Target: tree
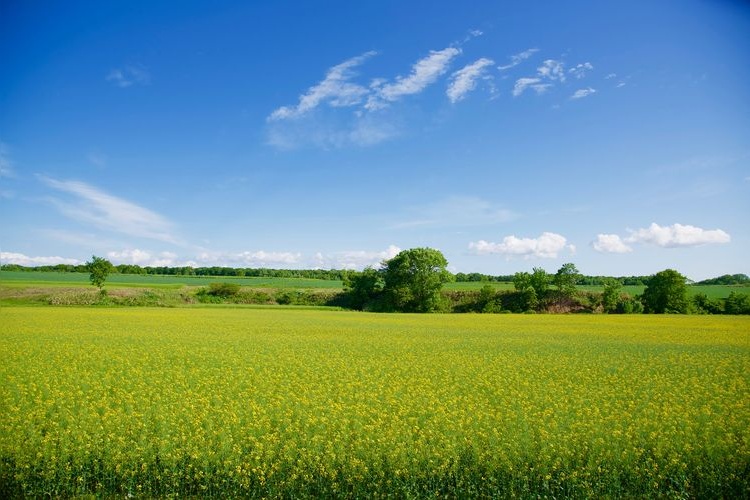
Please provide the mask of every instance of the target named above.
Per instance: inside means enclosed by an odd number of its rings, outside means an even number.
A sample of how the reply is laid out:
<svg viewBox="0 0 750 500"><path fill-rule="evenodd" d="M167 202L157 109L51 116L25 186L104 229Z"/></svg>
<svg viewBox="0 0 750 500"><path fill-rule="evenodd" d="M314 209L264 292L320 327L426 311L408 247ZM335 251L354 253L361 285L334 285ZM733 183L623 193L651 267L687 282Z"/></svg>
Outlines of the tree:
<svg viewBox="0 0 750 500"><path fill-rule="evenodd" d="M451 281L453 276L447 269L448 262L440 251L429 248L416 248L403 251L391 259L385 262L381 271L383 276L384 286L383 290L388 306L396 310L407 312L431 312L441 309L441 298L440 291L444 283Z"/></svg>
<svg viewBox="0 0 750 500"><path fill-rule="evenodd" d="M564 263L553 278L553 282L561 296L569 298L576 294L576 284L581 275L576 267L573 263Z"/></svg>
<svg viewBox="0 0 750 500"><path fill-rule="evenodd" d="M604 289L602 293L602 304L603 308L606 313L612 313L617 311L618 302L620 302L620 298L622 286L622 283L618 280L610 278L606 278L604 281Z"/></svg>
<svg viewBox="0 0 750 500"><path fill-rule="evenodd" d="M538 301L536 292L532 282L532 275L527 272L517 272L513 278L513 282L516 292L510 302L510 308L515 312L526 312L534 309L538 306Z"/></svg>
<svg viewBox="0 0 750 500"><path fill-rule="evenodd" d="M530 276L530 285L534 290L537 297L541 300L546 296L547 292L549 286L550 278L548 274L544 269L540 268L534 267Z"/></svg>
<svg viewBox="0 0 750 500"><path fill-rule="evenodd" d="M378 271L368 266L361 272L351 271L346 274L343 279L344 289L348 296L350 305L353 309L362 310L367 309L380 295L383 289L383 278Z"/></svg>
<svg viewBox="0 0 750 500"><path fill-rule="evenodd" d="M641 299L646 313L655 313L659 314L668 313L686 313L688 309L686 278L678 272L672 269L668 269L658 273L649 279Z"/></svg>
<svg viewBox="0 0 750 500"><path fill-rule="evenodd" d="M86 262L86 267L90 275L90 282L95 286L102 290L105 282L108 276L114 269L114 267L111 262L106 259L93 255L90 261Z"/></svg>

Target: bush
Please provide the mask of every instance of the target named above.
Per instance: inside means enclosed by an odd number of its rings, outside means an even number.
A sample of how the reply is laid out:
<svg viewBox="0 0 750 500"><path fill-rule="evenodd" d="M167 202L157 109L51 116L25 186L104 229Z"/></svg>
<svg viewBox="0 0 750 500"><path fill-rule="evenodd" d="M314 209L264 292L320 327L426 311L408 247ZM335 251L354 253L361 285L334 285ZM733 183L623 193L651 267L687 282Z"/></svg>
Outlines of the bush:
<svg viewBox="0 0 750 500"><path fill-rule="evenodd" d="M210 283L208 289L206 293L212 296L224 298L232 297L238 294L240 290L240 285L233 283Z"/></svg>

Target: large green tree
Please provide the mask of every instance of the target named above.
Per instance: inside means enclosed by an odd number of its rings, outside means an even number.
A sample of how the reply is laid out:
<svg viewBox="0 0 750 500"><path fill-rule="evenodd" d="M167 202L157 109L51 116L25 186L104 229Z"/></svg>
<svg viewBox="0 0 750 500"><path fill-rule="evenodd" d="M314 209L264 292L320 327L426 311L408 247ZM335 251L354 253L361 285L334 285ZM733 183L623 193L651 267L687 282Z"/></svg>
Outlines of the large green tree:
<svg viewBox="0 0 750 500"><path fill-rule="evenodd" d="M564 297L572 297L576 292L576 283L581 276L576 266L572 263L564 263L553 277L553 284L557 287L558 293Z"/></svg>
<svg viewBox="0 0 750 500"><path fill-rule="evenodd" d="M678 272L671 269L667 269L656 274L649 279L641 299L646 313L655 313L659 314L668 313L687 313L689 304L687 294L686 278Z"/></svg>
<svg viewBox="0 0 750 500"><path fill-rule="evenodd" d="M429 248L415 248L402 251L392 259L385 261L381 271L383 276L384 286L383 290L387 304L392 309L405 312L432 312L440 309L442 304L440 291L444 283L451 281L453 276L447 269L448 262L440 251Z"/></svg>
<svg viewBox="0 0 750 500"><path fill-rule="evenodd" d="M102 290L105 282L108 276L114 269L114 267L111 262L106 259L93 255L90 261L86 262L86 267L90 274L90 282L95 286Z"/></svg>

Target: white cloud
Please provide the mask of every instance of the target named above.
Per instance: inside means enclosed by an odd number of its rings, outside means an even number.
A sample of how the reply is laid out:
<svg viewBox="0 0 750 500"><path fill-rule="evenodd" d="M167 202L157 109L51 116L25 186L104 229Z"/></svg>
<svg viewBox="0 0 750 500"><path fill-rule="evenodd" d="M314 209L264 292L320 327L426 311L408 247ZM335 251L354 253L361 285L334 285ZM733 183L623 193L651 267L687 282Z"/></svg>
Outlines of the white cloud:
<svg viewBox="0 0 750 500"><path fill-rule="evenodd" d="M77 265L83 263L76 259L66 258L55 256L27 256L21 253L7 252L0 252L0 264L15 264L29 267L51 265L64 264Z"/></svg>
<svg viewBox="0 0 750 500"><path fill-rule="evenodd" d="M615 234L598 234L596 240L591 244L596 251L606 253L625 253L632 252L632 248L625 244L619 236Z"/></svg>
<svg viewBox="0 0 750 500"><path fill-rule="evenodd" d="M542 65L537 68L537 72L539 76L546 78L552 81L556 81L565 82L565 76L564 63L550 59L549 59L544 61Z"/></svg>
<svg viewBox="0 0 750 500"><path fill-rule="evenodd" d="M452 79L446 93L451 102L455 103L461 100L476 87L476 82L485 72L487 67L495 63L491 60L486 58L482 58L468 65L452 74Z"/></svg>
<svg viewBox="0 0 750 500"><path fill-rule="evenodd" d="M476 254L481 255L499 254L509 257L520 256L526 258L557 258L558 254L567 249L570 253L575 252L575 246L567 244L566 238L559 234L548 232L544 232L537 238L519 238L513 235L504 237L501 243L495 243L482 240L470 243L468 248Z"/></svg>
<svg viewBox="0 0 750 500"><path fill-rule="evenodd" d="M666 248L677 247L688 247L709 244L720 244L729 243L731 239L730 235L721 229L708 230L689 225L684 225L677 223L670 226L661 226L653 222L648 228L642 228L631 232L631 234L624 240L629 243L644 243Z"/></svg>
<svg viewBox="0 0 750 500"><path fill-rule="evenodd" d="M98 228L131 236L152 239L175 244L179 244L176 238L171 234L172 224L164 217L152 211L121 198L116 197L80 181L60 181L39 175L40 180L53 189L72 195L72 201L63 201L53 198L52 202L63 215L80 222L92 225Z"/></svg>
<svg viewBox="0 0 750 500"><path fill-rule="evenodd" d="M573 95L571 95L570 99L580 99L596 93L596 90L590 87L589 88L581 89L577 90Z"/></svg>
<svg viewBox="0 0 750 500"><path fill-rule="evenodd" d="M624 82L619 82L616 86L616 88L620 88L625 86L627 84Z"/></svg>
<svg viewBox="0 0 750 500"><path fill-rule="evenodd" d="M5 177L10 178L15 176L12 162L11 162L9 154L8 146L4 143L0 141L0 178Z"/></svg>
<svg viewBox="0 0 750 500"><path fill-rule="evenodd" d="M497 67L501 71L506 70L514 67L518 65L530 57L540 49L535 48L531 48L524 51L514 55L510 56L511 62L510 64Z"/></svg>
<svg viewBox="0 0 750 500"><path fill-rule="evenodd" d="M313 258L311 264L313 268L324 269L355 269L360 270L368 266L377 268L382 261L391 259L397 255L402 249L394 245L390 245L387 249L380 251L345 251L329 254L317 253Z"/></svg>
<svg viewBox="0 0 750 500"><path fill-rule="evenodd" d="M528 88L533 89L537 94L541 94L547 91L552 85L541 83L541 78L521 78L516 81L512 94L515 97L519 96Z"/></svg>
<svg viewBox="0 0 750 500"><path fill-rule="evenodd" d="M617 74L615 73L608 73L610 74L606 75L604 79L609 80L617 77Z"/></svg>
<svg viewBox="0 0 750 500"><path fill-rule="evenodd" d="M586 63L581 63L572 68L571 67L568 71L569 74L578 79L584 78L589 71L593 70L593 65L589 62L584 62Z"/></svg>
<svg viewBox="0 0 750 500"><path fill-rule="evenodd" d="M439 51L431 51L429 55L416 62L412 67L411 73L407 77L401 76L397 77L395 82L389 83L376 82L372 89L374 93L369 97L365 107L369 110L381 109L391 102L398 100L403 96L416 94L421 92L446 72L453 59L461 53L460 49L453 47L449 47Z"/></svg>
<svg viewBox="0 0 750 500"><path fill-rule="evenodd" d="M233 262L235 259L248 266L260 266L272 264L275 265L291 265L299 263L301 258L301 253L285 252L269 252L260 250L255 252L245 251L230 257Z"/></svg>
<svg viewBox="0 0 750 500"><path fill-rule="evenodd" d="M373 51L369 51L359 56L350 59L329 69L324 80L309 89L304 95L300 96L299 103L295 106L285 106L277 109L268 117L268 121L296 118L302 116L318 107L321 103L326 103L333 107L344 107L358 105L369 92L367 88L349 81L355 74L353 69L377 53Z"/></svg>
<svg viewBox="0 0 750 500"><path fill-rule="evenodd" d="M121 68L112 69L106 76L106 80L111 82L121 88L126 88L135 85L149 85L151 78L149 72L142 65L128 65Z"/></svg>

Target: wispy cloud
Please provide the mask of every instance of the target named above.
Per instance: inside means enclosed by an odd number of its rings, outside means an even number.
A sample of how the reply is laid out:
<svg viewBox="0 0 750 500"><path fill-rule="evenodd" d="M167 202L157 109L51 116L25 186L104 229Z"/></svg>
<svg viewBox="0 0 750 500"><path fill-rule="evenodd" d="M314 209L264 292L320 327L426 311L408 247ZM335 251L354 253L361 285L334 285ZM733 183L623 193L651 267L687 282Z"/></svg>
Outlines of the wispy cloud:
<svg viewBox="0 0 750 500"><path fill-rule="evenodd" d="M615 73L609 73L603 78L606 80L612 79L617 77L617 74Z"/></svg>
<svg viewBox="0 0 750 500"><path fill-rule="evenodd" d="M661 226L653 222L648 228L641 228L630 232L631 234L624 240L628 243L639 243L652 244L663 248L688 247L710 244L722 244L729 243L731 239L730 235L721 229L708 230L690 225L684 225L677 223L670 226Z"/></svg>
<svg viewBox="0 0 750 500"><path fill-rule="evenodd" d="M495 63L490 59L482 58L453 73L452 78L446 93L451 102L455 103L461 100L470 92L475 89L477 80L483 77L486 73L486 68Z"/></svg>
<svg viewBox="0 0 750 500"><path fill-rule="evenodd" d="M120 68L112 69L106 76L106 80L121 88L126 88L135 85L148 85L151 80L150 74L146 68L141 65L127 65Z"/></svg>
<svg viewBox="0 0 750 500"><path fill-rule="evenodd" d="M480 198L469 196L451 196L437 202L412 209L413 218L398 223L392 226L393 229L405 229L419 227L469 227L504 223L517 218L517 214L512 211Z"/></svg>
<svg viewBox="0 0 750 500"><path fill-rule="evenodd" d="M304 94L300 96L298 104L294 106L283 106L272 112L267 119L271 121L301 117L324 103L334 107L345 107L360 104L369 91L366 87L348 81L356 75L354 69L376 54L376 51L370 51L358 56L354 57L334 66L328 70L324 79L312 87Z"/></svg>
<svg viewBox="0 0 750 500"><path fill-rule="evenodd" d="M0 178L2 177L11 178L16 176L14 171L13 164L10 159L9 149L7 145L0 141Z"/></svg>
<svg viewBox="0 0 750 500"><path fill-rule="evenodd" d="M551 59L547 59L537 69L537 73L535 77L523 77L516 80L512 94L515 97L521 96L527 88L531 88L538 94L542 94L552 87L554 83L544 83L547 82L565 82L565 76L564 63Z"/></svg>
<svg viewBox="0 0 750 500"><path fill-rule="evenodd" d="M514 86L512 93L513 96L516 97L520 96L527 88L533 89L537 94L541 94L547 91L553 85L546 83L540 83L542 82L541 78L535 78L525 77L517 80Z"/></svg>
<svg viewBox="0 0 750 500"><path fill-rule="evenodd" d="M411 73L407 76L398 76L393 83L384 83L380 81L376 81L373 88L373 92L370 96L365 107L369 110L383 109L390 102L394 102L404 96L418 94L435 81L447 71L453 59L461 53L461 49L454 47L449 47L439 51L431 51L429 55L416 62L412 67Z"/></svg>
<svg viewBox="0 0 750 500"><path fill-rule="evenodd" d="M478 255L503 255L509 258L513 257L534 258L557 258L560 253L567 249L571 253L575 251L575 247L567 243L566 238L560 234L549 232L545 232L536 238L519 238L513 235L504 237L501 243L495 243L482 240L470 243L469 248L472 252Z"/></svg>
<svg viewBox="0 0 750 500"><path fill-rule="evenodd" d="M540 49L535 48L531 48L524 51L514 55L510 56L511 62L507 65L502 66L498 66L498 70L503 71L512 68L520 64L525 60L532 56L535 53Z"/></svg>
<svg viewBox="0 0 750 500"><path fill-rule="evenodd" d="M275 121L269 125L267 140L268 144L282 150L292 150L300 147L311 146L327 150L353 146L365 147L374 145L399 135L401 126L398 118L380 114L375 115L367 113L349 115L332 119L328 117L319 117L311 115L292 120Z"/></svg>
<svg viewBox="0 0 750 500"><path fill-rule="evenodd" d="M572 68L569 69L568 72L570 75L577 79L583 79L589 71L593 70L593 65L589 62L584 62L586 63L581 63Z"/></svg>
<svg viewBox="0 0 750 500"><path fill-rule="evenodd" d="M616 253L620 254L632 252L633 249L623 242L619 235L613 234L598 234L596 240L592 242L592 246L596 251L604 253Z"/></svg>
<svg viewBox="0 0 750 500"><path fill-rule="evenodd" d="M107 157L101 153L95 152L90 152L87 156L88 161L95 166L100 168L104 168L107 164Z"/></svg>
<svg viewBox="0 0 750 500"><path fill-rule="evenodd" d="M570 99L574 99L572 100L584 98L593 94L596 93L596 90L590 87L584 89L580 89L576 91L571 95Z"/></svg>
<svg viewBox="0 0 750 500"><path fill-rule="evenodd" d="M12 252L0 252L0 264L14 264L33 267L34 266L38 266L64 264L77 265L83 263L77 259L65 258L58 256L28 256L24 254Z"/></svg>
<svg viewBox="0 0 750 500"><path fill-rule="evenodd" d="M176 237L172 235L172 224L164 217L154 212L129 201L116 197L88 184L78 181L61 181L42 176L37 176L41 181L51 188L71 196L70 200L65 201L54 198L50 199L55 207L64 215L79 222L105 230L136 237L152 239L174 244L180 244Z"/></svg>
<svg viewBox="0 0 750 500"><path fill-rule="evenodd" d="M537 68L537 74L552 81L557 81L564 82L566 77L565 76L564 63L556 60L549 59L544 61L542 65Z"/></svg>
<svg viewBox="0 0 750 500"><path fill-rule="evenodd" d="M368 266L377 268L382 261L390 259L396 256L402 250L397 246L391 245L384 250L376 251L363 250L335 252L330 254L317 253L310 262L313 268L324 269L356 269L360 270Z"/></svg>

